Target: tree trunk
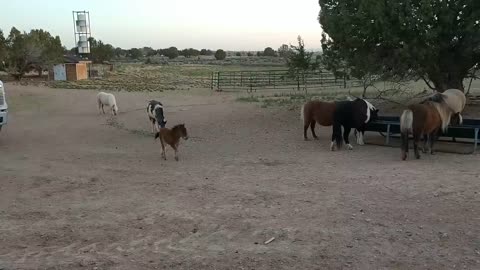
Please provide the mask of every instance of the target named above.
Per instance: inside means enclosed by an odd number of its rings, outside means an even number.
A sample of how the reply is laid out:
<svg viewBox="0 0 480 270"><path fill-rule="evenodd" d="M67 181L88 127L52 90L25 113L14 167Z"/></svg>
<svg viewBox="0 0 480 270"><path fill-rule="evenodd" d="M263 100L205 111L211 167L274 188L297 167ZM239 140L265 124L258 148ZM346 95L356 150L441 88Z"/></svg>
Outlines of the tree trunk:
<svg viewBox="0 0 480 270"><path fill-rule="evenodd" d="M447 73L449 72L445 73L437 74L429 74L429 79L432 81L436 91L441 92L443 92L448 89L458 89L462 91L463 93L464 89L463 81L467 74L462 75L460 74Z"/></svg>

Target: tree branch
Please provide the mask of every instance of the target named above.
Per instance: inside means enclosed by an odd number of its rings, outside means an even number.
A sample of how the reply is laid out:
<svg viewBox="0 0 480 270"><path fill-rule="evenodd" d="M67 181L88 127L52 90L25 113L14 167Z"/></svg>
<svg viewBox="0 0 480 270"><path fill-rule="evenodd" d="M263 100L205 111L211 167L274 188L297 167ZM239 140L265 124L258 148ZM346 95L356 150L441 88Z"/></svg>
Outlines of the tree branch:
<svg viewBox="0 0 480 270"><path fill-rule="evenodd" d="M426 83L429 88L436 91L436 88L432 86L431 85L427 79L422 75L420 76L425 83Z"/></svg>

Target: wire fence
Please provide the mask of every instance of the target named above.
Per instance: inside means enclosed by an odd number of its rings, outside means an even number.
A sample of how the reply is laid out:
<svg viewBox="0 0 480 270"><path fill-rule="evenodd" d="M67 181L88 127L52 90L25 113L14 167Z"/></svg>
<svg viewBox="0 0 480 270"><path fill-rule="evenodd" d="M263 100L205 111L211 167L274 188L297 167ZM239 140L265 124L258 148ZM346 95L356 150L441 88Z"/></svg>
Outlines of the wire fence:
<svg viewBox="0 0 480 270"><path fill-rule="evenodd" d="M307 89L318 89L334 87L342 88L353 87L357 87L362 85L361 80L351 80L346 77L337 78L333 73L323 72L319 70L309 71L303 74L290 74L288 70L264 70L260 71L230 71L212 72L211 77L211 90L224 90L237 91L246 90L250 92L262 89L297 90L299 91Z"/></svg>

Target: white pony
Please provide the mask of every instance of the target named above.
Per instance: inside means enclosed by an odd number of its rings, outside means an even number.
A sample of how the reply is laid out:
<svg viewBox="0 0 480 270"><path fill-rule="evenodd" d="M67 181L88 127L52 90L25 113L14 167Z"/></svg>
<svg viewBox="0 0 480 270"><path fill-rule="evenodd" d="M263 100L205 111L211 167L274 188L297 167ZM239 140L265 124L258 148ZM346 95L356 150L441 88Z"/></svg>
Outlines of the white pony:
<svg viewBox="0 0 480 270"><path fill-rule="evenodd" d="M105 106L109 106L113 115L117 115L118 111L118 106L116 102L115 96L112 94L103 92L99 92L101 93L98 93L97 98L98 108L100 112L101 113L105 114L104 107Z"/></svg>

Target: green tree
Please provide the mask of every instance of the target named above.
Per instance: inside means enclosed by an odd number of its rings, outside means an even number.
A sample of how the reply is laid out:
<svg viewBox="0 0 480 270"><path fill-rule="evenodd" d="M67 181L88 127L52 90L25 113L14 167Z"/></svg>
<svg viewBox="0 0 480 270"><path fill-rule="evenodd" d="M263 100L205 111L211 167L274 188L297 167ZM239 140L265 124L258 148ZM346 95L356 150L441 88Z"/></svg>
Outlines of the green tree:
<svg viewBox="0 0 480 270"><path fill-rule="evenodd" d="M290 48L287 44L283 44L279 47L278 52L278 54L280 57L287 58L290 52L291 52Z"/></svg>
<svg viewBox="0 0 480 270"><path fill-rule="evenodd" d="M237 57L241 57L242 55L242 53L241 52L236 52L235 54Z"/></svg>
<svg viewBox="0 0 480 270"><path fill-rule="evenodd" d="M175 47L171 47L166 49L161 50L162 52L161 54L169 58L170 59L174 59L178 57L180 55L178 49Z"/></svg>
<svg viewBox="0 0 480 270"><path fill-rule="evenodd" d="M179 53L179 54L184 56L188 58L193 57L200 55L200 51L197 50L192 48L187 48L189 49L185 49L180 52Z"/></svg>
<svg viewBox="0 0 480 270"><path fill-rule="evenodd" d="M102 63L106 61L110 61L115 55L115 51L114 47L110 44L104 44L101 40L97 41L92 37L89 38L90 48L90 56L93 61L98 63Z"/></svg>
<svg viewBox="0 0 480 270"><path fill-rule="evenodd" d="M201 49L200 54L201 55L209 56L214 54L212 50L206 49Z"/></svg>
<svg viewBox="0 0 480 270"><path fill-rule="evenodd" d="M275 50L274 50L270 47L268 47L264 49L263 56L273 57L277 55L276 54Z"/></svg>
<svg viewBox="0 0 480 270"><path fill-rule="evenodd" d="M0 28L0 70L4 70L5 68L5 62L7 59L7 41L2 30Z"/></svg>
<svg viewBox="0 0 480 270"><path fill-rule="evenodd" d="M4 42L6 50L5 51L6 53L2 62L4 69L11 75L17 79L20 79L27 72L33 70L37 70L39 74L53 64L63 60L64 49L58 36L54 37L46 31L39 29L30 30L30 33L23 33L14 27L13 26L8 37Z"/></svg>
<svg viewBox="0 0 480 270"><path fill-rule="evenodd" d="M127 52L123 49L119 47L116 47L114 50L115 57L118 58L123 57L127 55Z"/></svg>
<svg viewBox="0 0 480 270"><path fill-rule="evenodd" d="M218 49L215 53L215 55L214 55L216 59L217 60L224 60L226 57L226 52L224 50L220 49Z"/></svg>
<svg viewBox="0 0 480 270"><path fill-rule="evenodd" d="M130 48L132 49L128 50L127 56L132 59L138 59L142 57L143 55L142 56L142 51L140 49L136 48Z"/></svg>
<svg viewBox="0 0 480 270"><path fill-rule="evenodd" d="M366 0L319 0L321 9L319 20L326 35L322 40L322 47L324 52L335 51L354 69L361 70L366 68L365 73L379 73L389 78L406 78L423 79L429 87L442 91L449 88L455 88L463 90L463 80L470 75L472 68L480 62L480 2L476 0L441 1L433 0L412 1L408 0L386 0L382 1ZM374 66L364 65L365 59Z"/></svg>
<svg viewBox="0 0 480 270"><path fill-rule="evenodd" d="M307 88L305 82L306 77L309 71L316 70L319 66L318 61L312 61L313 57L313 52L309 52L305 49L305 45L303 39L299 35L297 39L298 41L298 46L291 45L291 51L292 51L289 55L287 59L287 64L289 71L289 75L297 80L300 86L300 81L303 82L305 93L307 92Z"/></svg>

